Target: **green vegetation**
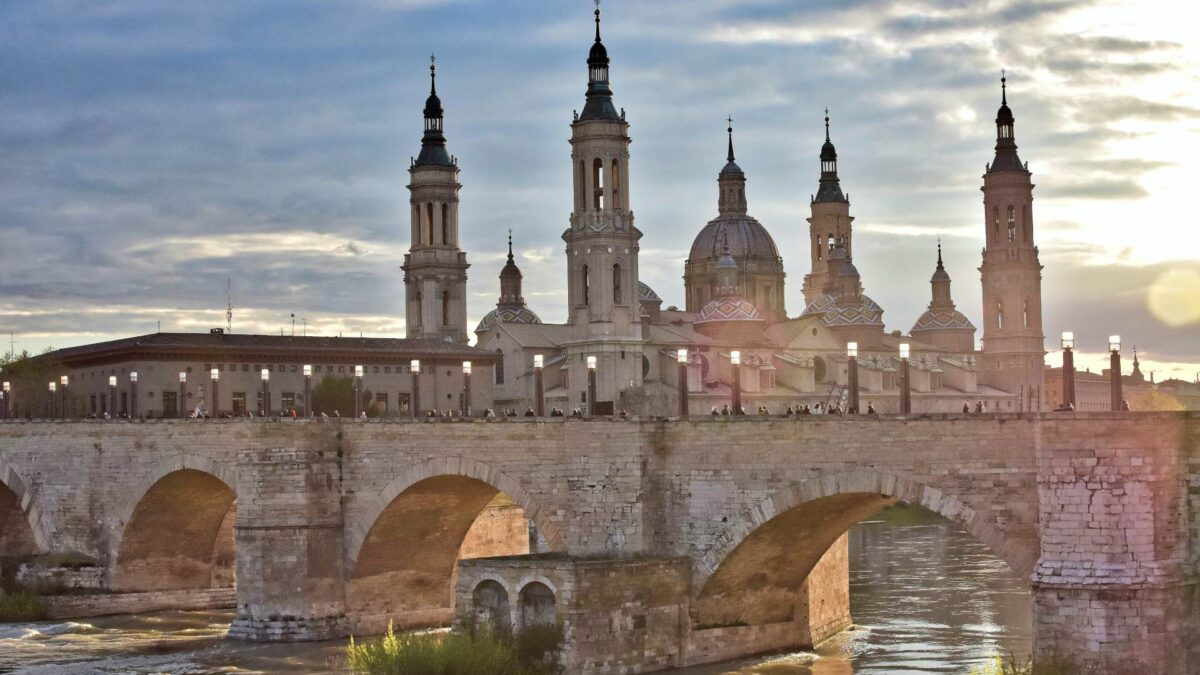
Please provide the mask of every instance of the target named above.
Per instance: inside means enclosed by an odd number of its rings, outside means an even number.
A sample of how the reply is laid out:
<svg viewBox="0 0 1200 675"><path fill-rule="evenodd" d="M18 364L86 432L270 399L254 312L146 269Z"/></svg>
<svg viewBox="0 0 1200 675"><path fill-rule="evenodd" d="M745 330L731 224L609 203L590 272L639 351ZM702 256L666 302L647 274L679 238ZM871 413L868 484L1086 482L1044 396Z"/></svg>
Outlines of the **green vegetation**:
<svg viewBox="0 0 1200 675"><path fill-rule="evenodd" d="M37 597L25 592L14 592L8 593L0 592L0 622L26 622L44 619L46 615L46 609Z"/></svg>
<svg viewBox="0 0 1200 675"><path fill-rule="evenodd" d="M1023 661L1018 660L1011 652L1006 659L996 655L992 662L981 668L973 668L970 675L1076 675L1080 671L1069 662L1055 655L1050 655L1034 660L1032 656Z"/></svg>
<svg viewBox="0 0 1200 675"><path fill-rule="evenodd" d="M387 634L378 642L356 643L352 638L347 651L347 664L352 672L373 675L472 675L485 673L492 675L547 675L558 672L557 655L563 639L562 627L557 625L530 627L510 639L481 634L453 633L410 633L397 635L389 624Z"/></svg>
<svg viewBox="0 0 1200 675"><path fill-rule="evenodd" d="M328 375L321 378L314 386L311 393L314 414L318 416L324 413L331 417L335 417L335 412L342 417L353 417L354 411L355 383L353 377L341 375ZM379 417L382 412L382 407L374 401L374 393L364 389L362 396L362 409L367 412L368 417Z"/></svg>

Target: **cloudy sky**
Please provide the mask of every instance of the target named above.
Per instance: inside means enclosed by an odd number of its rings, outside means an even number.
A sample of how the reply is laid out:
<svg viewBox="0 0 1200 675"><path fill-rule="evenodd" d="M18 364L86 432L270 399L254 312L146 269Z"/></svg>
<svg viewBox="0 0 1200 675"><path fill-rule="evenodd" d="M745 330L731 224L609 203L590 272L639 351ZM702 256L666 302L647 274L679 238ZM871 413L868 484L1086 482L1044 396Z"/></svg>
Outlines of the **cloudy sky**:
<svg viewBox="0 0 1200 675"><path fill-rule="evenodd" d="M565 320L562 240L571 206L568 134L572 110L582 107L592 26L589 0L299 0L166 3L155 0L0 1L0 332L12 332L18 350L65 346L156 330L194 331L224 324L227 278L232 279L235 332L291 332L291 319L319 334L402 335L404 324L400 264L408 243L406 171L419 146L429 53L436 52L450 148L462 166L462 238L471 263L471 327L495 302L506 234L512 228L530 306L546 321ZM733 115L738 161L748 174L750 210L775 236L788 269L788 311L801 313L809 195L816 191L824 106L831 108L842 178L856 221L856 261L868 293L884 306L888 329L909 329L928 301L937 237L942 237L959 308L980 323L979 254L983 239L980 177L992 154L1000 69L1007 67L1020 154L1034 172L1036 236L1042 250L1046 336L1074 329L1086 364L1096 367L1107 335L1120 332L1159 376L1195 377L1200 365L1200 223L1193 204L1200 168L1200 41L1171 0L816 0L605 0L605 29L616 101L632 122L632 202L643 233L641 270L667 304L683 304L682 265L693 235L716 213L716 175L725 160L725 115Z"/></svg>

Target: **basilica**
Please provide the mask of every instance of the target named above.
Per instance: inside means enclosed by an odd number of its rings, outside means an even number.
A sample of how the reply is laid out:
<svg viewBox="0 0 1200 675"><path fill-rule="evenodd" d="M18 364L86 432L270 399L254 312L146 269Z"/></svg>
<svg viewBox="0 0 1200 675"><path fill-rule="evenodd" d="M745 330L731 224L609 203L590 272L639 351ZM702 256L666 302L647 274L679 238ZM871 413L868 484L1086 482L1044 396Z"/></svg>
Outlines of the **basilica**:
<svg viewBox="0 0 1200 675"><path fill-rule="evenodd" d="M931 260L929 308L907 332L885 328L883 308L867 295L854 262L854 222L847 193L843 191L827 114L816 191L810 200L808 268L803 278L804 312L790 318L785 311L785 266L770 231L750 214L747 175L735 160L733 130L730 124L727 155L717 175L717 215L696 234L684 267L685 308L663 307L659 294L638 279L640 231L635 224L629 166L629 122L615 104L598 9L589 57L586 102L571 122L570 157L574 197L569 229L562 233L568 303L565 322L546 323L526 306L510 238L508 260L501 271L498 304L474 329L478 349L496 354L494 398L497 407L538 408L535 363L541 363L543 409L620 410L639 415L676 415L685 387L690 414L705 414L732 404L736 353L738 386L745 409L779 413L791 406L845 404L849 394L849 352L857 351L857 385L861 407L889 413L901 409L900 346L907 343L913 412L958 412L966 402L992 412L1044 409L1041 268L1034 240L1031 172L1019 158L1003 79L994 158L983 177L982 347L976 345L976 326L956 308L939 246ZM411 247L404 264L408 338L466 343L467 260L458 237L459 168L446 146L441 105L431 65L431 92L426 104L423 146L411 165Z"/></svg>

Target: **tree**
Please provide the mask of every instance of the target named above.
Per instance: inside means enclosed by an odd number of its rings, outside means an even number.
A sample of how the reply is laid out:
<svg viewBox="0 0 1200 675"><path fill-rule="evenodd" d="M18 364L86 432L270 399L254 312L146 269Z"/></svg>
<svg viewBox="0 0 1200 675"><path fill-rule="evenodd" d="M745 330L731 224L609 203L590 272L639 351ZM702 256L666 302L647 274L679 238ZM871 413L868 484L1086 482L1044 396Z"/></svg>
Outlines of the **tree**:
<svg viewBox="0 0 1200 675"><path fill-rule="evenodd" d="M354 403L355 383L352 377L340 375L326 375L314 386L311 393L313 414L319 416L322 412L333 417L335 411L344 417L352 417L354 412ZM369 417L378 417L382 412L381 407L374 403L374 394L369 390L364 390L362 396L362 410L366 410Z"/></svg>
<svg viewBox="0 0 1200 675"><path fill-rule="evenodd" d="M33 356L27 351L23 351L19 354L7 353L0 362L0 381L8 381L11 385L11 398L9 405L10 414L14 417L25 416L44 417L49 415L49 397L48 384L52 381L57 383L66 370L60 360L45 357L54 349L47 347L40 356ZM61 400L56 393L55 406L56 414L62 414L58 409ZM76 414L76 406L69 405L70 417Z"/></svg>

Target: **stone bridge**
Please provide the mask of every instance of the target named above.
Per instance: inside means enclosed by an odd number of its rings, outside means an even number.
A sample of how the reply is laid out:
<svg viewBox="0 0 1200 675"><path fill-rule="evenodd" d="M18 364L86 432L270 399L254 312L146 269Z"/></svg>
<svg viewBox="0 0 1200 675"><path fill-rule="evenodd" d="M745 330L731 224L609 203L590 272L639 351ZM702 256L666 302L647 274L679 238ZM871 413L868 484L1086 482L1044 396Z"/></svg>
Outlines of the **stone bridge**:
<svg viewBox="0 0 1200 675"><path fill-rule="evenodd" d="M0 424L0 578L46 591L69 585L92 591L46 597L58 615L237 605L231 637L302 641L379 631L390 620L402 627L486 621L509 627L556 620L566 628L564 658L570 672L643 672L816 643L849 625L847 529L895 500L919 504L960 524L1032 584L1037 652L1057 652L1108 672L1193 672L1200 667L1197 577L1200 564L1200 413L1052 414L834 418L700 418L681 420L504 420L388 422L277 420L10 422Z"/></svg>

